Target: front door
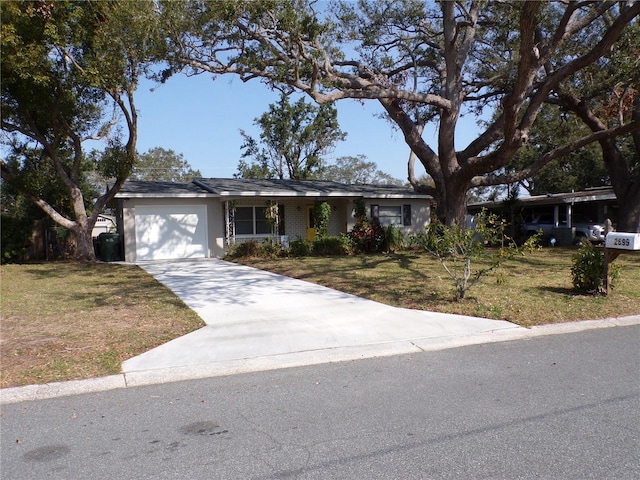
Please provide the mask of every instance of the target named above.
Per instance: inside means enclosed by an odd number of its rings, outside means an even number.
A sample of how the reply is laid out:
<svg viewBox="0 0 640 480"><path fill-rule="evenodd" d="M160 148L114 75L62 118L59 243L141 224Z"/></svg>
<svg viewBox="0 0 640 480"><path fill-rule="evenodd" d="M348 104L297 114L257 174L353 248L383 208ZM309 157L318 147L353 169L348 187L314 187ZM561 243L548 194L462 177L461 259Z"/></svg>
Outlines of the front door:
<svg viewBox="0 0 640 480"><path fill-rule="evenodd" d="M315 227L313 211L314 205L307 205L306 208L307 237L307 239L312 243L315 239Z"/></svg>

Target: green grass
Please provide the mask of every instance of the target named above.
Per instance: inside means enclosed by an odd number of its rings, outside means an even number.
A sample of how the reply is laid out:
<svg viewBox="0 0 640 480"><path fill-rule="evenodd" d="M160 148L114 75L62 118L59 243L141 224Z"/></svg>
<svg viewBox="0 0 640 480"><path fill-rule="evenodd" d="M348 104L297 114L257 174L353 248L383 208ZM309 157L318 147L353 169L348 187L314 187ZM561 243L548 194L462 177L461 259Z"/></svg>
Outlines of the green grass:
<svg viewBox="0 0 640 480"><path fill-rule="evenodd" d="M2 369L0 387L6 387L96 377L120 372L122 361L203 326L202 320L169 290L138 267L113 264L55 263L0 266L1 282L1 318L2 324L0 350Z"/></svg>
<svg viewBox="0 0 640 480"><path fill-rule="evenodd" d="M507 320L523 326L640 314L640 255L622 255L615 262L622 266L621 276L616 287L608 297L594 296L574 291L570 272L575 249L545 249L508 261L498 270L468 291L466 298L460 302L453 301L453 284L437 260L423 252L406 252L397 254L364 256L284 258L272 259L247 258L236 260L245 264L323 285L394 306Z"/></svg>

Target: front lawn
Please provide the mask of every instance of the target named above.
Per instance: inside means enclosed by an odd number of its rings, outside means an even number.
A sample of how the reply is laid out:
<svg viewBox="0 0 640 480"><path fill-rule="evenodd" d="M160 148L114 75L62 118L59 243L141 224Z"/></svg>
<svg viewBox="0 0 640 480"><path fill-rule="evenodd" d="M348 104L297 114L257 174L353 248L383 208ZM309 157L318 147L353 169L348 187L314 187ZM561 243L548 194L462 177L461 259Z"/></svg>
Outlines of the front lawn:
<svg viewBox="0 0 640 480"><path fill-rule="evenodd" d="M112 264L62 263L54 262L45 264L6 265L0 266L1 282L1 312L0 351L2 371L0 379L0 387L6 387L96 377L120 372L123 361L203 326L202 320L170 291L138 267Z"/></svg>
<svg viewBox="0 0 640 480"><path fill-rule="evenodd" d="M462 302L453 302L453 285L438 261L426 253L412 252L385 255L285 258L272 259L244 258L234 260L244 264L320 284L394 306L507 320L523 326L640 314L640 255L622 255L616 261L622 268L617 286L609 297L580 294L573 290L571 274L572 256L577 250L572 248L546 248L507 262L496 272L468 291L467 296Z"/></svg>
<svg viewBox="0 0 640 480"><path fill-rule="evenodd" d="M121 362L204 325L199 317L171 292L138 267L114 264L49 263L43 264L1 266L1 305L0 356L2 371L0 386L5 387L103 376L120 372ZM523 326L640 314L640 255L623 255L615 262L623 267L618 284L609 297L578 294L572 288L570 270L574 249L545 249L508 262L497 272L469 291L465 300L458 303L452 301L452 285L437 260L424 253L406 252L400 254L266 259L242 258L241 263L316 283L395 306L508 320Z"/></svg>

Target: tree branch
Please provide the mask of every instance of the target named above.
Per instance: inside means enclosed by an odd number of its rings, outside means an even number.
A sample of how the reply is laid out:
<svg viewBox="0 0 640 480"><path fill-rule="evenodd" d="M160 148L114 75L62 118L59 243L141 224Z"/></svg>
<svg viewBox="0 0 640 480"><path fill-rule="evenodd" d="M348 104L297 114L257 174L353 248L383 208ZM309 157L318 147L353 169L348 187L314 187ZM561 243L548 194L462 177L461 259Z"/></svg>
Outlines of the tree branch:
<svg viewBox="0 0 640 480"><path fill-rule="evenodd" d="M24 195L35 204L55 221L62 226L70 230L76 230L78 226L77 222L70 220L59 213L48 203L44 200L38 197L24 187L21 183L16 180L15 175L9 166L4 160L0 159L0 166L1 178Z"/></svg>
<svg viewBox="0 0 640 480"><path fill-rule="evenodd" d="M518 182L530 177L550 162L556 159L569 154L591 143L618 136L624 135L628 133L636 132L640 130L640 119L631 122L625 125L606 130L602 130L591 134L564 146L552 150L544 155L536 162L532 165L518 172L500 175L479 176L472 179L472 187L498 185Z"/></svg>

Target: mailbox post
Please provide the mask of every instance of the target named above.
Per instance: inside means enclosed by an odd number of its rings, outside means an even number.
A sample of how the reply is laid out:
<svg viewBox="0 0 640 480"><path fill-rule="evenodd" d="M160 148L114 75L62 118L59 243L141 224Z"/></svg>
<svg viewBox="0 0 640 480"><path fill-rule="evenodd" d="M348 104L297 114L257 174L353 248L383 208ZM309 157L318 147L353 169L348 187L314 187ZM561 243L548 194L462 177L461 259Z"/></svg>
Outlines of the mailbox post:
<svg viewBox="0 0 640 480"><path fill-rule="evenodd" d="M640 252L640 233L611 232L606 235L605 243L604 256L605 270L604 274L606 282L606 294L610 294L610 285L611 281L610 270L610 264L621 254L632 254Z"/></svg>

